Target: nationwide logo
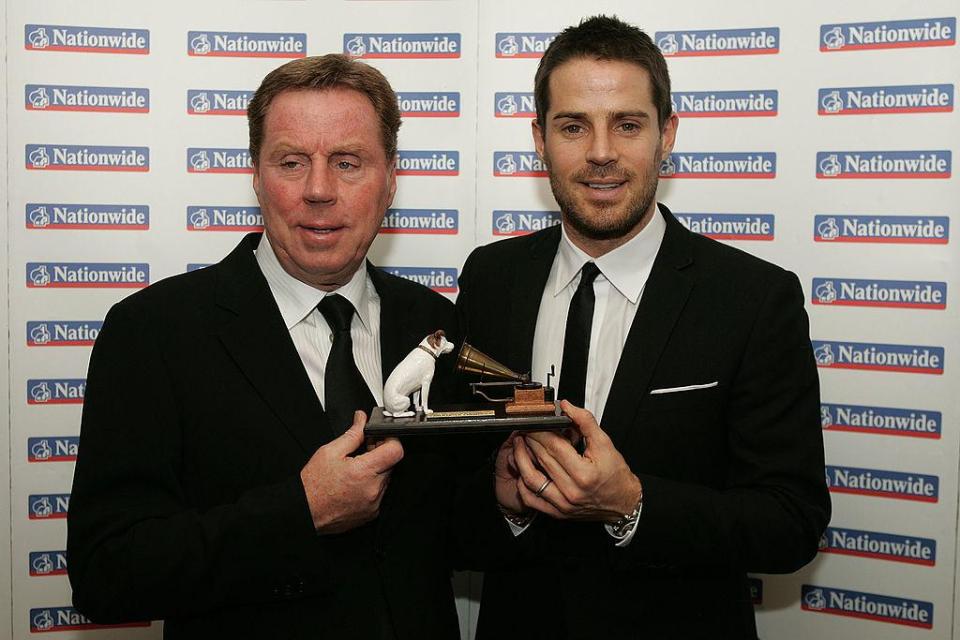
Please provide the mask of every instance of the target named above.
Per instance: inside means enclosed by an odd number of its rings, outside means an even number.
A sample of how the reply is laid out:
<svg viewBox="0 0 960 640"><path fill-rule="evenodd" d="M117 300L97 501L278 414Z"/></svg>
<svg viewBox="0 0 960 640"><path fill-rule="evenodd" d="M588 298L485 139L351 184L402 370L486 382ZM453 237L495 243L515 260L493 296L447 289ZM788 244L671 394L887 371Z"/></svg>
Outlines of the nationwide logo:
<svg viewBox="0 0 960 640"><path fill-rule="evenodd" d="M186 212L186 228L190 231L262 231L264 227L260 207L214 206L188 206Z"/></svg>
<svg viewBox="0 0 960 640"><path fill-rule="evenodd" d="M150 225L150 211L148 205L125 204L126 205L99 204L31 203L27 203L25 207L26 229L114 230L148 230Z"/></svg>
<svg viewBox="0 0 960 640"><path fill-rule="evenodd" d="M673 110L679 117L772 117L778 115L778 90L751 90L744 91L672 92L671 100Z"/></svg>
<svg viewBox="0 0 960 640"><path fill-rule="evenodd" d="M28 516L30 520L47 519L62 519L67 517L69 508L70 494L32 494L28 496Z"/></svg>
<svg viewBox="0 0 960 640"><path fill-rule="evenodd" d="M654 40L665 57L708 56L775 54L779 53L780 31L778 27L766 27L762 28L711 30L657 31Z"/></svg>
<svg viewBox="0 0 960 640"><path fill-rule="evenodd" d="M494 177L547 177L548 173L546 165L537 153L532 151L495 151L493 161Z"/></svg>
<svg viewBox="0 0 960 640"><path fill-rule="evenodd" d="M192 173L218 173L222 174L243 173L249 174L253 173L253 163L248 149L236 148L188 148L186 153L187 163L187 172Z"/></svg>
<svg viewBox="0 0 960 640"><path fill-rule="evenodd" d="M306 33L269 33L202 31L188 31L187 40L187 51L189 56L204 57L253 57L276 58L305 58L307 48Z"/></svg>
<svg viewBox="0 0 960 640"><path fill-rule="evenodd" d="M941 438L942 422L942 412L927 410L821 403L821 425L823 430L902 436L936 439Z"/></svg>
<svg viewBox="0 0 960 640"><path fill-rule="evenodd" d="M819 552L862 557L929 566L936 566L936 541L932 539L869 531L828 527L821 537Z"/></svg>
<svg viewBox="0 0 960 640"><path fill-rule="evenodd" d="M535 118L536 114L534 96L532 92L496 92L494 99L494 116L500 118Z"/></svg>
<svg viewBox="0 0 960 640"><path fill-rule="evenodd" d="M860 215L816 215L814 221L814 241L821 242L890 243L899 244L947 244L949 240L949 218L945 216L882 216Z"/></svg>
<svg viewBox="0 0 960 640"><path fill-rule="evenodd" d="M30 633L55 632L73 630L106 629L140 627L149 627L151 622L120 623L116 624L96 624L71 607L56 607L34 608L30 609Z"/></svg>
<svg viewBox="0 0 960 640"><path fill-rule="evenodd" d="M494 210L492 217L492 231L494 236L516 236L525 235L561 224L561 215L559 211L498 210Z"/></svg>
<svg viewBox="0 0 960 640"><path fill-rule="evenodd" d="M461 108L460 92L397 92L396 96L402 117L459 117Z"/></svg>
<svg viewBox="0 0 960 640"><path fill-rule="evenodd" d="M67 559L65 550L57 551L37 551L29 553L29 575L35 577L67 574Z"/></svg>
<svg viewBox="0 0 960 640"><path fill-rule="evenodd" d="M774 240L775 224L775 216L771 214L702 213L674 213L677 220L691 231L718 240L737 240L770 241Z"/></svg>
<svg viewBox="0 0 960 640"><path fill-rule="evenodd" d="M820 25L820 51L827 52L914 47L953 46L956 42L956 17L937 18L875 22L830 24Z"/></svg>
<svg viewBox="0 0 960 640"><path fill-rule="evenodd" d="M933 628L933 604L929 602L815 585L803 584L801 588L801 608L806 611L851 617L928 629Z"/></svg>
<svg viewBox="0 0 960 640"><path fill-rule="evenodd" d="M458 151L399 150L397 164L397 175L404 176L454 176L459 175L459 160L460 156Z"/></svg>
<svg viewBox="0 0 960 640"><path fill-rule="evenodd" d="M192 115L225 115L246 116L249 103L253 97L253 91L235 90L189 89L187 93L187 114Z"/></svg>
<svg viewBox="0 0 960 640"><path fill-rule="evenodd" d="M866 370L909 373L942 374L945 352L944 347L829 341L812 340L817 367L825 368Z"/></svg>
<svg viewBox="0 0 960 640"><path fill-rule="evenodd" d="M919 150L917 151L850 151L818 152L816 158L816 177L822 179L883 179L887 178L908 179L945 179L951 176L952 153L948 150Z"/></svg>
<svg viewBox="0 0 960 640"><path fill-rule="evenodd" d="M820 89L818 93L818 114L823 115L851 115L952 112L954 108L954 84L933 84L928 85L877 86L873 87L833 87Z"/></svg>
<svg viewBox="0 0 960 640"><path fill-rule="evenodd" d="M421 284L439 293L456 293L458 276L456 268L434 267L381 267L385 272Z"/></svg>
<svg viewBox="0 0 960 640"><path fill-rule="evenodd" d="M28 438L28 462L56 462L75 461L77 456L79 437L74 436L70 437L36 437Z"/></svg>
<svg viewBox="0 0 960 640"><path fill-rule="evenodd" d="M878 280L835 278L814 278L812 285L812 303L819 305L928 309L945 309L947 296L947 286L945 282Z"/></svg>
<svg viewBox="0 0 960 640"><path fill-rule="evenodd" d="M86 379L28 379L27 384L27 404L32 405L77 404L82 404L84 399Z"/></svg>
<svg viewBox="0 0 960 640"><path fill-rule="evenodd" d="M96 53L137 54L150 54L150 32L146 29L48 25L28 24L24 26L25 36L25 46L27 50Z"/></svg>
<svg viewBox="0 0 960 640"><path fill-rule="evenodd" d="M717 178L724 179L772 179L776 177L776 152L742 152L712 153L674 152L661 161L659 177L666 179L696 178L705 179Z"/></svg>
<svg viewBox="0 0 960 640"><path fill-rule="evenodd" d="M416 234L453 235L458 233L459 225L459 212L455 209L403 209L393 208L387 210L379 231L382 234Z"/></svg>
<svg viewBox="0 0 960 640"><path fill-rule="evenodd" d="M751 601L753 605L758 606L763 604L763 584L762 580L754 577L748 577L748 583Z"/></svg>
<svg viewBox="0 0 960 640"><path fill-rule="evenodd" d="M150 151L148 147L141 147L27 144L25 148L26 170L68 170L148 172L150 165Z"/></svg>
<svg viewBox="0 0 960 640"><path fill-rule="evenodd" d="M26 266L26 284L28 288L143 288L149 285L150 264L144 263L48 263L28 262Z"/></svg>
<svg viewBox="0 0 960 640"><path fill-rule="evenodd" d="M149 89L128 87L104 87L61 85L44 85L26 84L25 89L25 106L26 110L56 111L108 112L115 113L148 113L150 109L150 96Z"/></svg>
<svg viewBox="0 0 960 640"><path fill-rule="evenodd" d="M934 503L938 502L939 488L939 480L938 476L915 473L905 473L883 470L826 465L825 473L826 483L831 492L863 495L877 497Z"/></svg>
<svg viewBox="0 0 960 640"><path fill-rule="evenodd" d="M343 37L343 53L356 58L411 58L422 59L461 58L461 34L457 33L345 33Z"/></svg>
<svg viewBox="0 0 960 640"><path fill-rule="evenodd" d="M27 346L31 347L42 346L92 346L102 327L102 321L60 321L47 320L43 321L28 321L26 326Z"/></svg>
<svg viewBox="0 0 960 640"><path fill-rule="evenodd" d="M505 32L495 34L495 49L497 58L541 58L558 33L554 32Z"/></svg>

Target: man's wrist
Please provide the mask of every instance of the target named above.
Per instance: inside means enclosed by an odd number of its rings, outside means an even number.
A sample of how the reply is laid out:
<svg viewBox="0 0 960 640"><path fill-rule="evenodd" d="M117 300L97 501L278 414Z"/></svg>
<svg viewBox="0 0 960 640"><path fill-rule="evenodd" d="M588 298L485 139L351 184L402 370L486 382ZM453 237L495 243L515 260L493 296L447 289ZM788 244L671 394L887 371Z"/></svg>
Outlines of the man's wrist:
<svg viewBox="0 0 960 640"><path fill-rule="evenodd" d="M523 512L516 512L498 503L497 505L501 513L506 520L515 526L523 528L529 525L534 516L535 512L531 511Z"/></svg>
<svg viewBox="0 0 960 640"><path fill-rule="evenodd" d="M611 529L611 534L617 537L624 537L633 527L639 518L643 505L643 489L642 484L634 474L633 478L635 485L628 495L632 497L625 504L630 505L620 511L620 515L615 521L608 523Z"/></svg>

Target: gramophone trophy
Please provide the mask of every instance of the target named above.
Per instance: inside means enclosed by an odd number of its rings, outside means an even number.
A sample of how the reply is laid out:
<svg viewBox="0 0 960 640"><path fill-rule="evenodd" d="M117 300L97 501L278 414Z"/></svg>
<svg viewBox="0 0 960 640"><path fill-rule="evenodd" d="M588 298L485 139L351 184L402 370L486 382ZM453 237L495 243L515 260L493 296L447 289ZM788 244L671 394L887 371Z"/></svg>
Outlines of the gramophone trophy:
<svg viewBox="0 0 960 640"><path fill-rule="evenodd" d="M528 373L518 374L467 343L463 343L458 354L455 368L458 373L478 377L479 381L469 382L472 394L479 402L472 404L438 406L432 409L427 408L427 401L413 403L417 411L394 412L390 407L378 407L374 409L365 429L366 435L379 436L526 431L563 429L572 421L561 411L554 397L554 389L548 385L553 372L547 373L547 385L533 381ZM402 368L406 360L388 377L388 387L391 380L406 376ZM429 393L429 381L425 381L422 389ZM429 377L432 381L432 368Z"/></svg>

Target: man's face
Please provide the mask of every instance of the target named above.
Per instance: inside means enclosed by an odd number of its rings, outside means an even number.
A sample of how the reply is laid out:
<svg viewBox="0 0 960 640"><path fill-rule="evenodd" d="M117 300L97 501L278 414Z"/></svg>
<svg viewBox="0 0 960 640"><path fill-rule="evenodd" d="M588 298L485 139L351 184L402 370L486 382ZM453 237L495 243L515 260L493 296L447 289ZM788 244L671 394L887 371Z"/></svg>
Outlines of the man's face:
<svg viewBox="0 0 960 640"><path fill-rule="evenodd" d="M387 159L381 139L378 119L372 104L363 94L350 89L336 88L328 90L299 90L282 92L271 102L264 123L264 137L253 180L264 220L265 231L281 265L293 277L321 289L329 290L346 283L363 261L396 191L395 162Z"/></svg>
<svg viewBox="0 0 960 640"><path fill-rule="evenodd" d="M672 150L677 126L676 114L668 118L661 135L648 72L637 64L621 61L602 61L590 58L576 58L557 67L549 78L550 106L543 129L534 121L533 132L537 150L547 164L553 193L562 211L567 231L578 245L603 246L608 250L624 243L642 230L654 212L660 160Z"/></svg>

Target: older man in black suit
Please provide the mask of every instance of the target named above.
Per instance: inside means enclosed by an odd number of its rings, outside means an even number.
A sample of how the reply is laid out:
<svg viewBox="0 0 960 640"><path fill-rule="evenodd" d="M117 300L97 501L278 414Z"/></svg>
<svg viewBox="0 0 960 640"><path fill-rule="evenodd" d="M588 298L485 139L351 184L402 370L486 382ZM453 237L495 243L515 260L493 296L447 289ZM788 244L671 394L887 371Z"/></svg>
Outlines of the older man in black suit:
<svg viewBox="0 0 960 640"><path fill-rule="evenodd" d="M793 273L688 231L655 199L660 163L672 150L679 120L671 111L669 75L663 56L645 33L618 20L600 16L563 31L545 53L536 76L534 142L549 171L551 186L562 213L562 226L474 250L463 269L457 308L469 342L508 366L541 378L553 365L559 368L558 396L577 425L576 438L540 432L511 437L498 449L492 479L481 480L463 503L465 545L476 565L486 569L477 638L557 639L576 638L756 638L756 632L746 572L790 572L813 558L830 510L825 481L817 379L800 285Z"/></svg>
<svg viewBox="0 0 960 640"><path fill-rule="evenodd" d="M458 627L444 550L443 518L435 505L447 503L447 465L427 438L403 443L393 439L363 448L364 413L382 401L383 378L426 335L439 328L453 329L453 306L439 294L375 269L364 259L396 190L396 148L400 117L394 92L379 71L341 55L294 60L267 75L249 106L250 148L255 170L253 181L265 222L265 234L250 234L220 264L160 282L114 306L109 312L91 358L68 528L69 573L77 608L98 623L164 618L164 637L348 638L392 639L457 638Z"/></svg>

